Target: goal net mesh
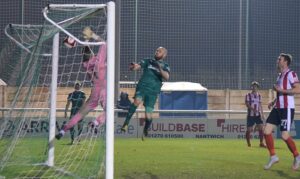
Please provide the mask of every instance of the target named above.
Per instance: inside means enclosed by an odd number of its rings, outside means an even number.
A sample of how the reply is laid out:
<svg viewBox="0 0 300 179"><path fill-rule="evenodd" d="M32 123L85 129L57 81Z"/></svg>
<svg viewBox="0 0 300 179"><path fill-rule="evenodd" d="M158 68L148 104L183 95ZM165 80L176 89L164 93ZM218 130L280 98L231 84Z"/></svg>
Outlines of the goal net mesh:
<svg viewBox="0 0 300 179"><path fill-rule="evenodd" d="M64 108L66 104L68 94L74 90L75 83L80 82L82 85L82 89L88 98L92 86L91 82L82 66L82 45L78 44L73 48L68 48L62 43L66 35L55 26L46 21L40 25L21 25L11 24L6 27L5 31L7 38L6 45L0 53L2 78L7 84L6 88L8 101L12 101L8 108L3 114L0 124L0 163L1 171L0 175L9 178L98 178L103 176L104 163L105 157L105 131L104 126L99 128L90 128L87 124L101 113L101 106L84 118L84 124L82 133L78 136L76 133L75 143L69 144L71 139L67 136L59 141L55 141L55 167L49 167L46 165L48 154L48 144L50 108L50 91L52 76L52 46L53 36L60 31L59 63L58 68L58 80L57 85L58 89L57 98L56 126L58 131L69 118L64 118ZM101 8L76 8L48 8L48 17L79 39L83 40L82 33L83 28L87 26L91 27L95 33L106 39L107 19L107 10L105 7ZM98 50L99 46L91 46L92 51L96 54Z"/></svg>

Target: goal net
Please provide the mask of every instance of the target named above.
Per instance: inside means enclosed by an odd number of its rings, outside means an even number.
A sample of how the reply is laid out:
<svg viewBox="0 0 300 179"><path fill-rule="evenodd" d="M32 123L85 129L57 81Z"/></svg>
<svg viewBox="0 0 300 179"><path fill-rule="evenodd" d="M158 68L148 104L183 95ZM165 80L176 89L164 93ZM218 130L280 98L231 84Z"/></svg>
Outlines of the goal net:
<svg viewBox="0 0 300 179"><path fill-rule="evenodd" d="M6 101L5 107L0 120L0 176L10 178L103 178L112 169L105 167L107 163L107 133L111 130L104 125L93 129L87 124L103 112L101 105L84 118L82 131L79 136L76 124L75 129L75 141L70 145L69 131L63 139L55 142L54 135L69 120L69 116L65 118L64 113L68 94L74 91L74 86L77 82L81 82L81 90L85 92L88 98L93 84L82 66L83 47L88 45L95 55L103 43L84 41L82 33L83 29L88 26L98 35L108 43L108 51L114 52L109 43L113 38L108 30L113 31L109 26L113 26L110 20L114 18L114 3L110 3L101 5L50 5L43 10L45 18L44 24L36 25L23 25L11 24L6 26L5 31L7 38L5 46L1 52L1 79L7 83L5 91ZM64 39L70 36L77 41L73 48L67 47L63 44ZM111 108L113 104L108 101L107 108ZM107 115L112 115L111 109L107 109ZM114 56L107 52L108 60ZM108 71L113 69L108 61ZM110 152L109 160L113 159ZM55 59L59 61L55 65ZM112 81L108 79L108 84ZM109 136L113 138L113 134Z"/></svg>

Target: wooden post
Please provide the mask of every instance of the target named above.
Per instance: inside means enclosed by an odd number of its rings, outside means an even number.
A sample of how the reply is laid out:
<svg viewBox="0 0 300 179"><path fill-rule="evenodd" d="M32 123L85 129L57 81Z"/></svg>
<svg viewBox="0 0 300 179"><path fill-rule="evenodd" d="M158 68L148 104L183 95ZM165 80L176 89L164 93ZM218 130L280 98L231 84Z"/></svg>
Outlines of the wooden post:
<svg viewBox="0 0 300 179"><path fill-rule="evenodd" d="M227 88L225 91L225 99L226 97L225 104L226 105L225 108L226 110L230 110L230 89ZM228 118L229 120L230 116L228 113L225 115L227 120Z"/></svg>

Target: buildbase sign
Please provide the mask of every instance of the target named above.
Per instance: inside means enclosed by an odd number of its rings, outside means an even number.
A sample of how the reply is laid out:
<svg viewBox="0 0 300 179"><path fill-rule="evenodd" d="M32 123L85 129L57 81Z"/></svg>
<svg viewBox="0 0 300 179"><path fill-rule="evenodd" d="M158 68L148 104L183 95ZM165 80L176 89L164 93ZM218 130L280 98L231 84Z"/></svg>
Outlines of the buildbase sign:
<svg viewBox="0 0 300 179"><path fill-rule="evenodd" d="M154 119L149 131L149 137L152 138L236 138L238 139L245 138L245 133L247 129L246 123L246 119L199 119L191 118L177 119L179 118L168 119L162 118L164 119ZM121 133L120 130L121 124L117 124L120 122L116 122L116 137L141 137L143 129L144 123L144 119L140 119L136 120L133 119L129 125L130 131L127 133ZM258 131L255 131L252 136L254 138L258 138ZM277 136L277 131L275 131L273 135ZM123 120L119 121L123 123Z"/></svg>

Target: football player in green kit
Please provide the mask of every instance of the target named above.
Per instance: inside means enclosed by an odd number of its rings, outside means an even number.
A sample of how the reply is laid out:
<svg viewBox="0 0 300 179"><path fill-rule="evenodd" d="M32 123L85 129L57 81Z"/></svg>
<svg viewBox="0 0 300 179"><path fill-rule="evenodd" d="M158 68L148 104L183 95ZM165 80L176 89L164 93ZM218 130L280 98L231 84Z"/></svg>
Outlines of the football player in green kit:
<svg viewBox="0 0 300 179"><path fill-rule="evenodd" d="M160 47L156 49L154 58L146 58L142 60L138 63L130 63L130 70L136 70L143 69L143 73L137 85L134 97L134 102L130 106L125 120L123 125L121 129L123 132L127 132L128 125L131 118L135 112L138 106L143 102L145 109L145 115L146 119L142 139L148 135L148 131L151 125L152 121L152 115L157 98L159 93L160 93L163 80L169 80L170 69L168 64L164 60L167 55L167 49L163 47Z"/></svg>

